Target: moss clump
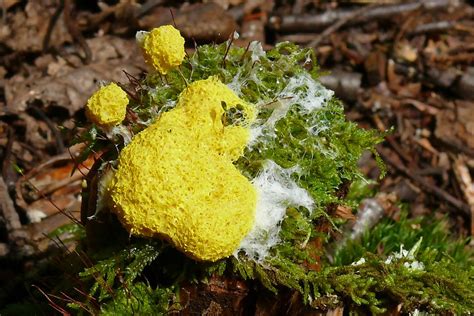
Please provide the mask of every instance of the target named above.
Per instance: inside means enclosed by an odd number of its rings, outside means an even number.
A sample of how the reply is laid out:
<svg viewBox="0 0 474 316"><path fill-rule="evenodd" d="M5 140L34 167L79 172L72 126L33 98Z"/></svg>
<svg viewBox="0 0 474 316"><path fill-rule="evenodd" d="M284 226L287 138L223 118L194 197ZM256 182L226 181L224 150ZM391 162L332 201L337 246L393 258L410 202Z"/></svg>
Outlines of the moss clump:
<svg viewBox="0 0 474 316"><path fill-rule="evenodd" d="M319 310L344 305L351 311L361 314L378 313L400 303L405 313L417 309L432 312L465 312L471 309L473 269L467 269L465 264L449 257L450 246L433 251L428 240L421 242L410 257L395 255L402 242L407 247L414 247L419 238L411 238L414 243L394 239L386 253L377 253L372 245L378 244L393 233L373 229L372 240L366 248L362 242L348 243L331 262L326 255L335 246L332 232L337 229L330 211L337 205L352 205L363 197L345 197L344 188L350 183L363 179L356 163L365 150L374 151L374 146L384 138L377 132L362 129L345 119L342 104L318 82L318 69L312 50L302 49L291 43L283 43L264 53L258 43L252 43L247 50L225 43L220 45L206 45L198 47L195 53L183 61L179 69L172 69L165 75L147 74L129 108L136 118L123 123L139 138L140 132L159 125L162 118L169 116L180 108L180 93L195 82L214 76L233 91L243 102L255 105L255 120L249 125L250 135L242 155L235 155L234 167L251 182L264 172L270 161L286 176L268 182L282 188L297 188L305 192L312 203L298 203L287 196L283 214L275 222L273 229L263 230L254 239L260 247L266 247L264 257L254 257L243 247L232 256L212 263L197 262L177 251L165 241L131 238L128 245L116 245L119 249L103 258L81 275L91 282L91 295L101 302L98 310L109 311L108 307L127 304L124 293L142 293L143 301L130 301L129 305L142 314L148 313L152 302L157 302L166 309L187 308L185 303L179 308L175 304L180 301L179 290L186 284L202 284L214 276L245 280L248 287L257 289L258 294L273 292L276 298L284 289L299 292L304 304ZM124 138L118 137L105 142L101 141L105 131L94 127L83 135L89 151L112 149L106 163L117 168L115 149L119 152L126 152ZM231 103L223 102L221 119L223 126L240 126L243 114L232 110ZM411 223L402 220L403 231L408 232ZM113 296L99 288L112 289ZM144 257L137 261L136 253L143 253ZM456 243L446 239L445 245ZM464 249L458 251L468 257ZM430 254L436 259L429 262ZM92 217L87 224L95 223ZM394 257L387 261L389 255Z"/></svg>

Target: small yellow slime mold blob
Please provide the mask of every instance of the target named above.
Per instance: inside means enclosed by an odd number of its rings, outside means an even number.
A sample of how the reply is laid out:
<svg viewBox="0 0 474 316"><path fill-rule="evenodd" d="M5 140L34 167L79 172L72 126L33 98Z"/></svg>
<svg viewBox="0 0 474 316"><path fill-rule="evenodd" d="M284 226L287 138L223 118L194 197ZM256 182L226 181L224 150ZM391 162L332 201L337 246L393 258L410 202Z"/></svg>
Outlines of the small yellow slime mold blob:
<svg viewBox="0 0 474 316"><path fill-rule="evenodd" d="M111 83L102 87L89 98L86 107L86 115L90 121L100 126L108 127L112 127L121 123L124 119L126 115L126 107L129 102L126 92L115 83Z"/></svg>
<svg viewBox="0 0 474 316"><path fill-rule="evenodd" d="M184 47L185 41L177 29L170 25L166 25L154 29L148 33L145 33L144 37L140 39L140 43L146 62L160 73L164 75L168 73L169 70L181 64L185 56L185 51Z"/></svg>
<svg viewBox="0 0 474 316"><path fill-rule="evenodd" d="M118 169L109 188L114 208L124 226L134 235L151 236L160 236L169 240L179 249L191 257L199 260L214 261L231 255L240 242L253 226L257 197L255 187L234 167L233 162L241 156L249 138L248 124L255 119L254 107L239 98L226 86L215 77L193 83L182 92L175 108L162 114L157 121L134 137L131 143L122 150L118 162ZM225 125L224 107L239 109L243 115L244 125Z"/></svg>

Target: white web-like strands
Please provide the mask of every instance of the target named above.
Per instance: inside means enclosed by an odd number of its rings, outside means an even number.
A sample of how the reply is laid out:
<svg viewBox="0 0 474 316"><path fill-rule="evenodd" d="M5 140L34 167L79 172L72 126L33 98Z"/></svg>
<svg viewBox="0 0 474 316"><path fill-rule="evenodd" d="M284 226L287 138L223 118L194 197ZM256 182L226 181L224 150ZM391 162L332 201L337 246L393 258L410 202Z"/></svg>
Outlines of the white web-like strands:
<svg viewBox="0 0 474 316"><path fill-rule="evenodd" d="M301 172L297 166L286 170L271 160L267 160L262 170L252 181L258 195L254 226L243 240L234 254L237 258L238 252L243 251L249 258L262 263L269 254L271 248L280 242L281 223L283 222L288 207L305 207L311 213L314 208L315 203L310 194L290 177ZM278 141L275 129L276 124L287 116L292 106L297 106L301 114L305 115L324 107L333 96L333 91L327 89L305 72L303 72L290 79L285 87L278 93L273 101L263 100L256 105L258 112L264 108L273 110L267 120L255 120L250 129L250 138L247 146L251 149L256 145L266 147L266 143ZM227 86L241 97L241 87L246 84L248 80L254 81L257 86L263 86L255 72L259 69L257 65L252 72L244 76L240 71ZM252 62L256 63L265 53L259 43L250 43L249 48ZM308 133L313 136L326 128L327 122L319 122L308 128Z"/></svg>
<svg viewBox="0 0 474 316"><path fill-rule="evenodd" d="M305 207L311 212L314 206L314 202L308 192L300 187L291 179L291 175L298 170L296 168L284 169L269 159L260 174L251 181L257 191L258 195L254 226L251 231L242 241L235 254L242 250L251 258L257 261L261 261L268 255L268 251L279 242L279 235L281 228L281 223L285 215L287 207L290 205L296 207L301 206Z"/></svg>
<svg viewBox="0 0 474 316"><path fill-rule="evenodd" d="M333 96L334 92L326 88L316 81L307 73L302 73L290 79L287 85L278 95L275 101L270 104L273 109L272 113L268 119L264 122L256 122L251 128L249 147L252 147L261 140L262 137L275 138L275 126L277 122L286 116L292 105L299 105L299 109L302 114L308 114L316 110L323 108ZM308 129L311 134L316 135L320 132L328 128L324 122L312 126ZM231 87L241 87L233 80ZM261 104L256 107L262 106Z"/></svg>

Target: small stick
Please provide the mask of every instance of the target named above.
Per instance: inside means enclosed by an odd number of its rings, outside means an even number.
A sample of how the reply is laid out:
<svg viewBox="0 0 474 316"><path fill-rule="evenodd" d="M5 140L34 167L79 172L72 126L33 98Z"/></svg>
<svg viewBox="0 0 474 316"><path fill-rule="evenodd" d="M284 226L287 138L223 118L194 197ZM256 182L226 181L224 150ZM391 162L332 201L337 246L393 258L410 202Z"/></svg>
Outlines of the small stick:
<svg viewBox="0 0 474 316"><path fill-rule="evenodd" d="M246 48L239 61L240 62L242 62L243 59L248 52L250 47L250 43L252 42L249 42L246 47Z"/></svg>
<svg viewBox="0 0 474 316"><path fill-rule="evenodd" d="M84 64L89 64L92 60L92 52L77 26L73 17L74 3L73 5L72 0L64 0L64 20L67 28L73 39L77 42L84 52L85 56L83 59Z"/></svg>
<svg viewBox="0 0 474 316"><path fill-rule="evenodd" d="M21 224L19 216L15 209L14 204L8 192L8 189L2 177L0 177L0 209L2 217L5 222L5 226L9 236L13 234L13 232L21 228Z"/></svg>
<svg viewBox="0 0 474 316"><path fill-rule="evenodd" d="M172 9L170 7L170 12L172 19L174 27L177 29L177 26L174 16Z"/></svg>
<svg viewBox="0 0 474 316"><path fill-rule="evenodd" d="M139 90L143 90L142 84L141 84L140 80L125 70L123 69L122 71L126 76L129 81L132 85L137 86L141 89Z"/></svg>
<svg viewBox="0 0 474 316"><path fill-rule="evenodd" d="M13 153L13 146L15 139L15 133L13 127L8 127L7 134L8 138L4 154L2 165L2 171L1 175L3 178L8 188L8 192L14 191L15 183L17 178L17 174L13 171L12 166L16 161L15 157Z"/></svg>
<svg viewBox="0 0 474 316"><path fill-rule="evenodd" d="M63 315L71 315L68 312L53 301L52 300L50 296L46 293L39 287L38 286L33 284L32 287L36 288L48 301L50 305L50 306Z"/></svg>
<svg viewBox="0 0 474 316"><path fill-rule="evenodd" d="M48 24L48 28L47 29L46 34L43 40L42 47L43 53L47 52L49 48L49 45L52 33L57 22L60 16L60 15L64 8L64 0L59 0L59 4L51 18Z"/></svg>
<svg viewBox="0 0 474 316"><path fill-rule="evenodd" d="M234 39L234 34L233 32L230 36L229 41L228 39L229 43L227 47L223 58L222 65L225 70L226 65L225 61L229 51Z"/></svg>
<svg viewBox="0 0 474 316"><path fill-rule="evenodd" d="M29 109L30 109L44 121L54 135L56 144L56 149L57 149L56 153L59 154L63 153L65 151L65 147L63 139L60 132L59 131L56 124L41 110L38 107L34 106L30 106Z"/></svg>
<svg viewBox="0 0 474 316"><path fill-rule="evenodd" d="M48 201L58 212L62 214L72 221L73 222L81 226L84 226L81 222L76 219L73 215L66 211L60 208L51 198L51 197L44 195L29 179L21 170L19 171L22 176L22 180L29 184L36 192L40 197ZM17 197L17 203L24 208L27 209L27 205L20 193ZM17 193L21 189L19 183L20 185L20 181L18 181L17 184ZM31 172L30 170L29 175Z"/></svg>
<svg viewBox="0 0 474 316"><path fill-rule="evenodd" d="M423 24L417 26L411 31L407 33L411 36L427 33L439 33L447 31L451 29L455 28L456 25L457 24L451 21L440 21L436 22Z"/></svg>
<svg viewBox="0 0 474 316"><path fill-rule="evenodd" d="M74 166L71 173L71 177L74 174L75 170L78 170L84 178L86 175L79 167L79 166L83 167L87 170L89 171L91 169L89 168L83 164L83 162L78 163L76 159L71 151L70 147L67 147L67 150L69 154L72 161L74 162Z"/></svg>
<svg viewBox="0 0 474 316"><path fill-rule="evenodd" d="M269 22L269 26L277 31L290 33L293 32L314 32L329 26L339 20L343 19L352 14L353 10L341 9L339 10L330 10L324 13L315 15L298 15L272 16ZM352 19L347 23L351 25L360 24L390 18L395 16L412 12L419 9L427 12L446 9L452 7L459 7L458 1L452 0L432 0L428 1L413 1L405 3L399 3L388 5L382 5L373 7L359 16Z"/></svg>
<svg viewBox="0 0 474 316"><path fill-rule="evenodd" d="M341 17L338 21L327 28L318 36L307 45L307 47L317 47L321 41L328 37L329 35L333 33L346 24L350 21L364 14L375 7L377 7L378 6L373 4L368 6L360 8L356 10L345 16Z"/></svg>

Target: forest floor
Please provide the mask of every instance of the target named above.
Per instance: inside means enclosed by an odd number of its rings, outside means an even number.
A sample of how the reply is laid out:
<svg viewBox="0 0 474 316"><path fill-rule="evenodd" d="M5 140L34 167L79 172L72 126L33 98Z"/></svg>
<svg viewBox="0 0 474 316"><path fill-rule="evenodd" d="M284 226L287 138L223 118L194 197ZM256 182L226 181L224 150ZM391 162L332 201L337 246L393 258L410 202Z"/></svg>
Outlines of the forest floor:
<svg viewBox="0 0 474 316"><path fill-rule="evenodd" d="M80 150L71 144L74 126L85 123L84 104L100 83L109 81L128 82L130 76L141 77L146 70L135 41L135 32L166 24L175 24L185 37L190 52L196 43L218 43L228 40L236 30L240 37L233 42L244 47L251 41L258 40L267 49L282 41L292 41L302 46L314 47L323 75L320 80L345 102L347 117L363 127L392 131L378 150L388 169L387 175L379 181L380 170L370 154L359 163L378 191L376 198L387 216L397 220L400 215L399 201L406 205L411 217L424 215L449 218L452 233L460 237L472 236L474 228L474 7L462 1L436 0L415 2L389 1L384 4L368 1L347 2L296 0L291 3L260 0L221 0L200 2L145 0L102 1L38 0L33 1L3 0L0 4L0 199L0 284L26 271L49 254L56 244L47 235L80 214L82 178L94 161L92 157L75 171L73 158ZM353 212L341 209L349 218Z"/></svg>

